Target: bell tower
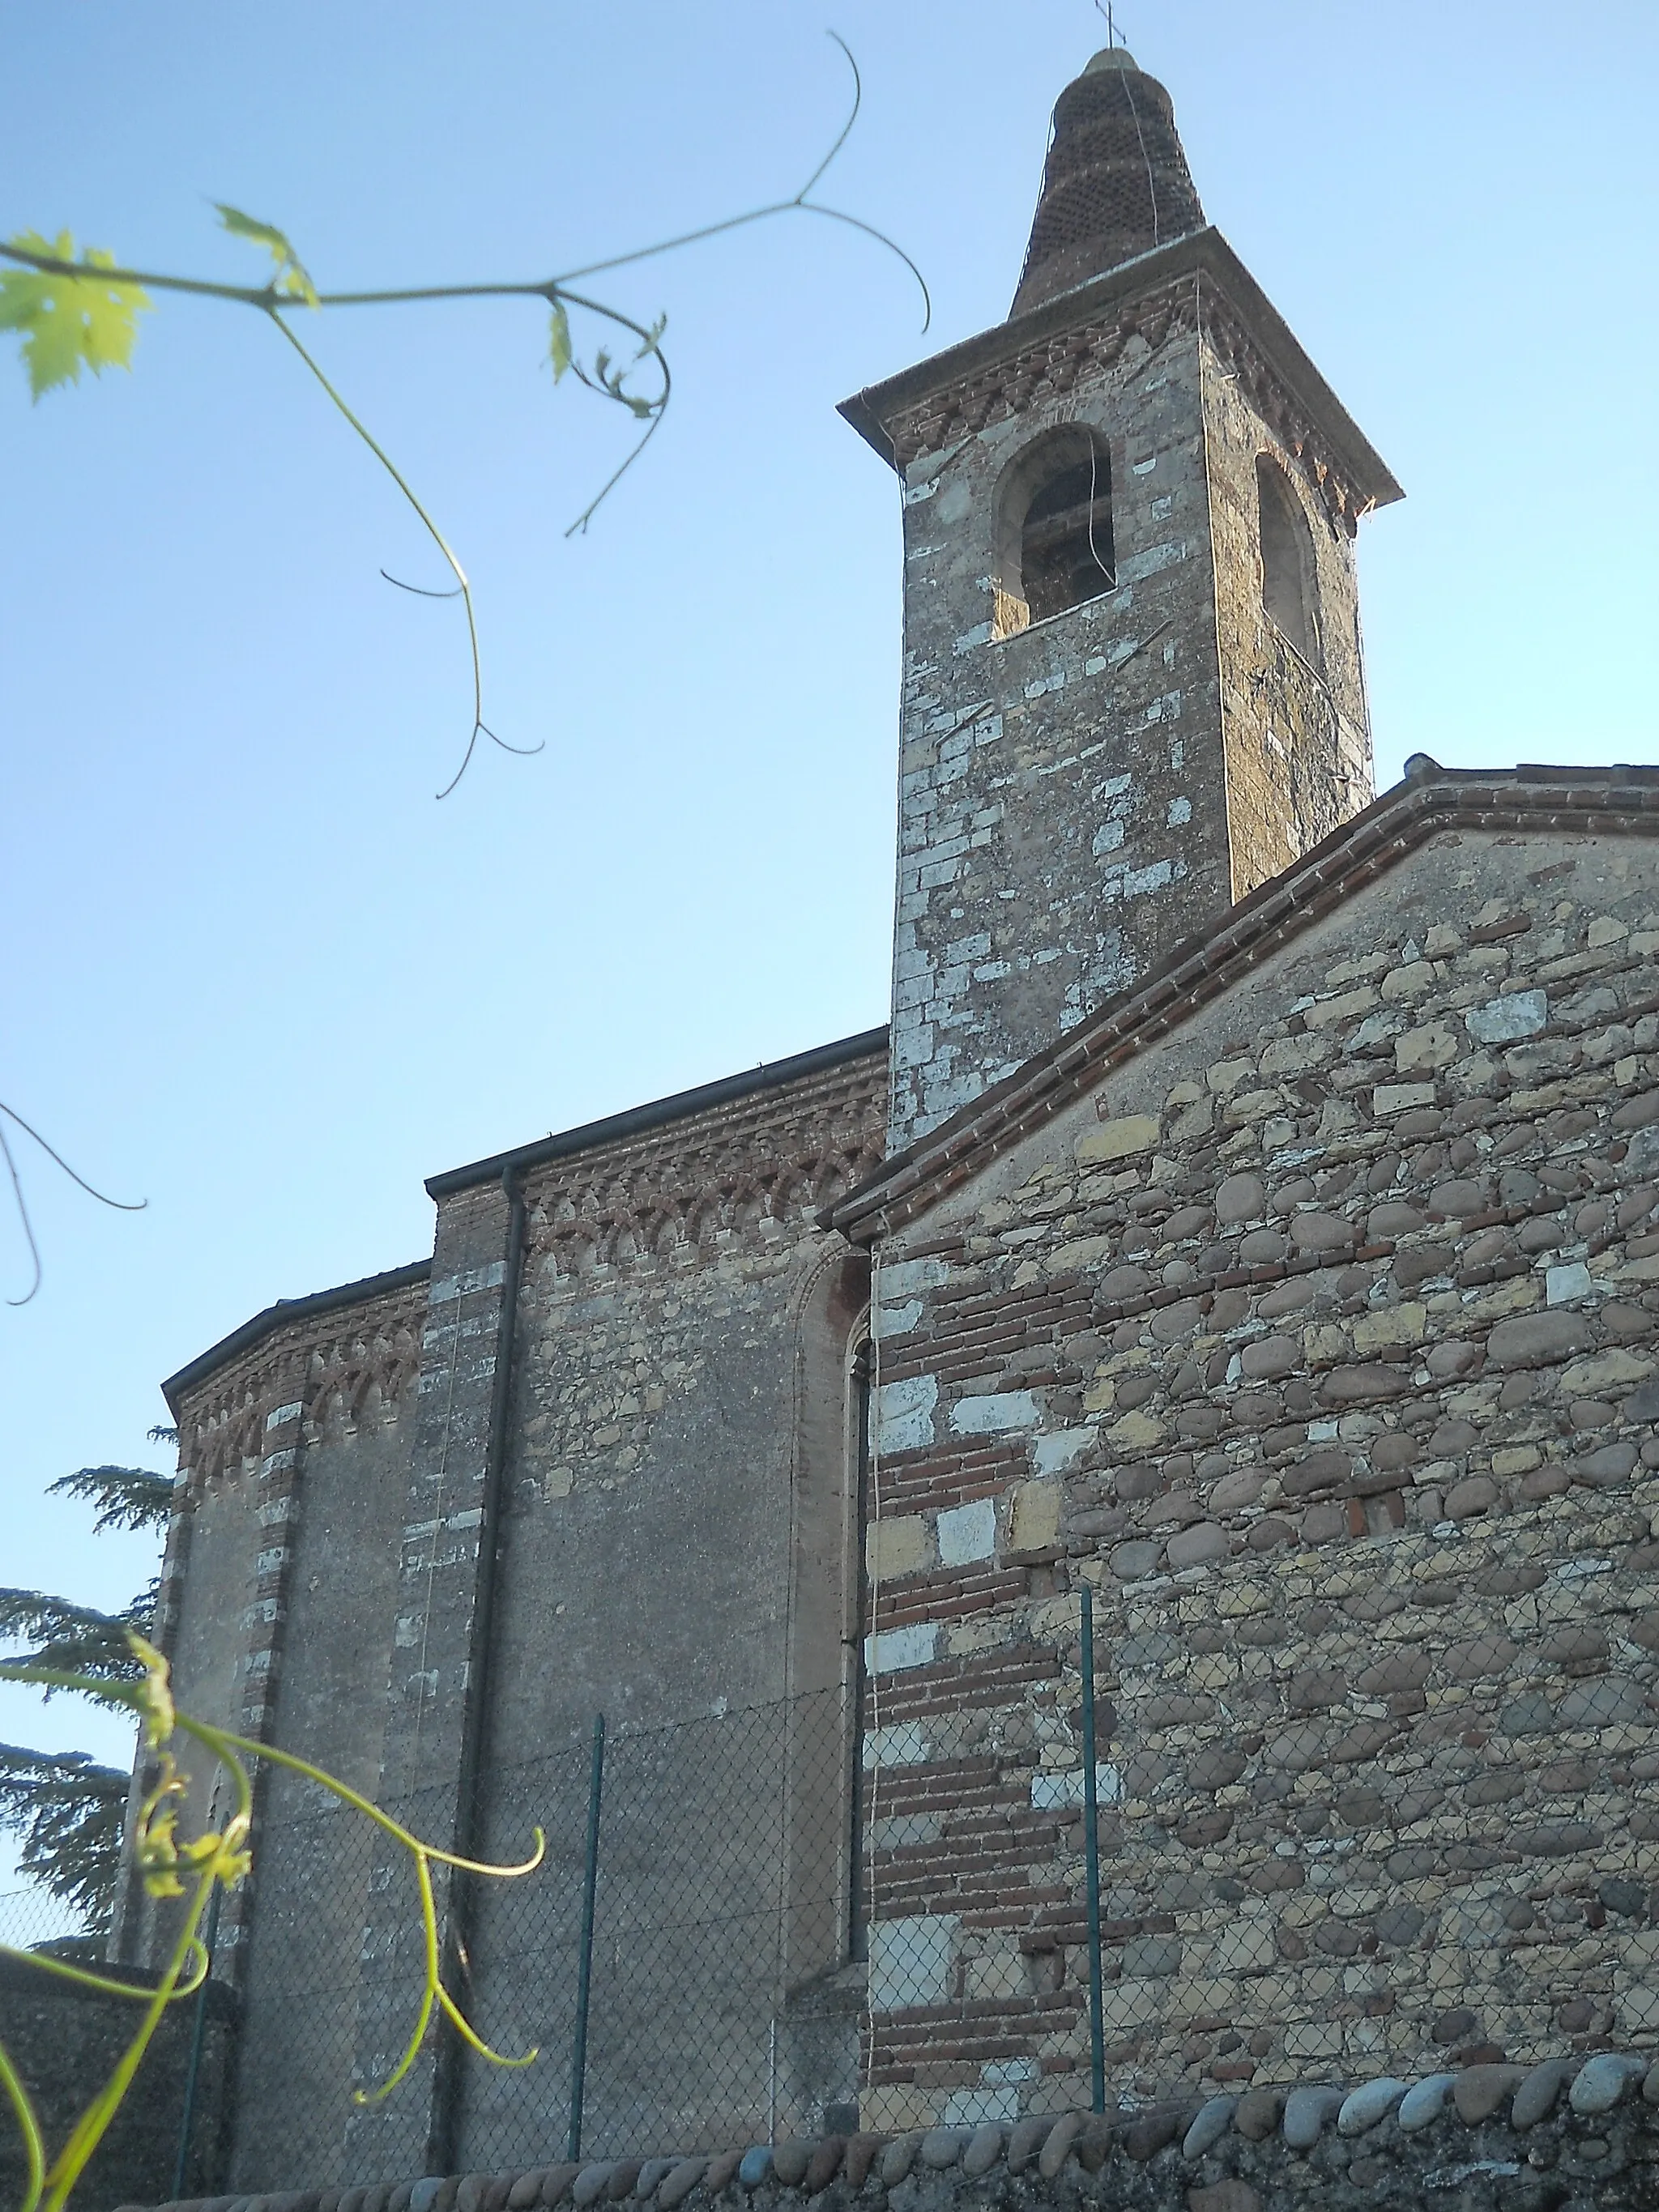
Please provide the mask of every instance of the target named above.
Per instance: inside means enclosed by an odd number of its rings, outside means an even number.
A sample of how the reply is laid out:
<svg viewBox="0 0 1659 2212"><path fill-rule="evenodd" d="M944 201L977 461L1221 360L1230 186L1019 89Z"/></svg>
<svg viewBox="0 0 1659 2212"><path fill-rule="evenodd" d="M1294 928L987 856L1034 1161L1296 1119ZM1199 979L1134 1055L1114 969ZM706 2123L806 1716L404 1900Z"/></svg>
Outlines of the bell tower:
<svg viewBox="0 0 1659 2212"><path fill-rule="evenodd" d="M1201 207L1163 88L1116 46L1098 54L1060 96L1024 268L1007 320L848 400L842 410L902 479L905 586L890 1148L926 1133L1203 929L1367 803L1373 793L1352 544L1360 516L1401 489Z"/></svg>

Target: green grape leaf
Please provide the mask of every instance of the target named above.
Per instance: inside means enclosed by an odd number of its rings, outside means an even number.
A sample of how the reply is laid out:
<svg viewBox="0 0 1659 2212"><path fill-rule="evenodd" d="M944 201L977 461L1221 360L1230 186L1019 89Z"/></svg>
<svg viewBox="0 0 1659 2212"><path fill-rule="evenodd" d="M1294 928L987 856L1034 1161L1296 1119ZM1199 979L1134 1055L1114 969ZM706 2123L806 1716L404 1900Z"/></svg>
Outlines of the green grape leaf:
<svg viewBox="0 0 1659 2212"><path fill-rule="evenodd" d="M128 367L136 337L137 313L151 303L137 284L112 283L90 274L86 279L25 267L0 270L0 330L19 332L33 399L62 383L78 382L83 366L100 374L108 366ZM77 260L72 235L65 230L53 242L29 231L6 241L19 251L66 262ZM86 249L77 264L94 272L116 266L112 256L98 249Z"/></svg>
<svg viewBox="0 0 1659 2212"><path fill-rule="evenodd" d="M318 295L309 274L299 260L287 235L276 227L259 221L226 204L214 203L222 227L229 234L263 246L270 256L275 268L273 288L288 297L296 298L314 307L319 305Z"/></svg>
<svg viewBox="0 0 1659 2212"><path fill-rule="evenodd" d="M552 309L550 322L550 356L556 384L572 366L573 356L572 337L568 313L562 301L556 301Z"/></svg>

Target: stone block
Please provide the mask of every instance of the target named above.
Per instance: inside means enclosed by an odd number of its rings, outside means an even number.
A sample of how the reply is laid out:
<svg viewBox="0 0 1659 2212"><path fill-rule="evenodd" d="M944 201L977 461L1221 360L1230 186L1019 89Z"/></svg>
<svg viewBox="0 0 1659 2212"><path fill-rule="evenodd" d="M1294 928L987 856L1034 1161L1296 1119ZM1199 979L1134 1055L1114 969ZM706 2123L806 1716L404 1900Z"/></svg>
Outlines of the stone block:
<svg viewBox="0 0 1659 2212"><path fill-rule="evenodd" d="M1078 1139L1074 1153L1079 1164L1085 1164L1115 1161L1149 1152L1156 1146L1160 1132L1158 1118L1145 1114L1103 1121L1098 1129Z"/></svg>

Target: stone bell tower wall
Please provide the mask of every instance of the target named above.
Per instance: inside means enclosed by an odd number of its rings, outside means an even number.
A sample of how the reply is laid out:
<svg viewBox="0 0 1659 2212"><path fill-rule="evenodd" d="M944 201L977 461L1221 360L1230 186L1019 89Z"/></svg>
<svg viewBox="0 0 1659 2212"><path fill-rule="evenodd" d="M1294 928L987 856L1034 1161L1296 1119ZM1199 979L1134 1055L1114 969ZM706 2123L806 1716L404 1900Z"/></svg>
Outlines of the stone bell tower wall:
<svg viewBox="0 0 1659 2212"><path fill-rule="evenodd" d="M905 615L890 1148L923 1136L1114 994L1133 985L1370 799L1370 755L1352 543L1362 511L1400 491L1224 241L1208 229L1147 253L848 402L848 415L890 459L904 482ZM1110 501L1110 584L1057 612L1035 613L1021 566L1021 524L1046 478L1088 454Z"/></svg>
<svg viewBox="0 0 1659 2212"><path fill-rule="evenodd" d="M1200 301L1206 469L1222 697L1232 898L1242 901L1370 802L1373 793L1371 744L1362 659L1355 541L1361 503L1347 470L1265 358L1223 289L1200 279ZM1313 634L1299 649L1263 604L1262 477L1288 502L1302 559L1300 580Z"/></svg>
<svg viewBox="0 0 1659 2212"><path fill-rule="evenodd" d="M1231 894L1194 288L1188 278L1000 360L981 378L926 399L892 424L905 489L905 646L894 981L892 1143L896 1146L939 1123L1225 908ZM1024 453L1060 425L1093 427L1110 462L1117 589L1044 622L1007 629L998 533L1009 478Z"/></svg>

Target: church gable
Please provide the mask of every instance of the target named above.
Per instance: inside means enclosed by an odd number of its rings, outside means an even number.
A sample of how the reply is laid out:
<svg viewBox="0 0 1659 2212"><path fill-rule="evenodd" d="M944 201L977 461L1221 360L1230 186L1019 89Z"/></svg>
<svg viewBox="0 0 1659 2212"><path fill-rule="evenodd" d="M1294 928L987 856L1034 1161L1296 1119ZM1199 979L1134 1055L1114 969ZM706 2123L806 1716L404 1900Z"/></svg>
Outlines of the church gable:
<svg viewBox="0 0 1659 2212"><path fill-rule="evenodd" d="M877 1853L872 2081L896 2125L996 2103L975 2063L923 2094L905 2054L982 1996L1006 2044L1046 2070L1087 2063L1079 1819L1079 1586L1093 1588L1099 1690L1112 1701L1101 1845L1111 1896L1105 2036L1118 2078L1145 2089L1246 2078L1259 2058L1407 2069L1432 2063L1442 1978L1471 2016L1462 2039L1524 2057L1553 2046L1553 1971L1499 1936L1507 1905L1592 1846L1597 1881L1644 1863L1653 1824L1629 1778L1659 1753L1659 849L1637 805L1556 827L1540 804L1534 828L1448 824L1253 959L1237 952L1203 1003L1141 1012L1146 1033L1039 1116L1039 1077L1064 1090L1060 1054L992 1094L971 1133L939 1133L932 1203L923 1158L889 1170L890 1229L877 1248L878 1521L870 1538L878 1790L899 1810L966 1760L981 1775L982 1827L945 1849ZM1609 1923L1574 1970L1627 2027L1659 2020L1638 1942ZM988 1898L975 1869L995 1838L1020 1862Z"/></svg>

